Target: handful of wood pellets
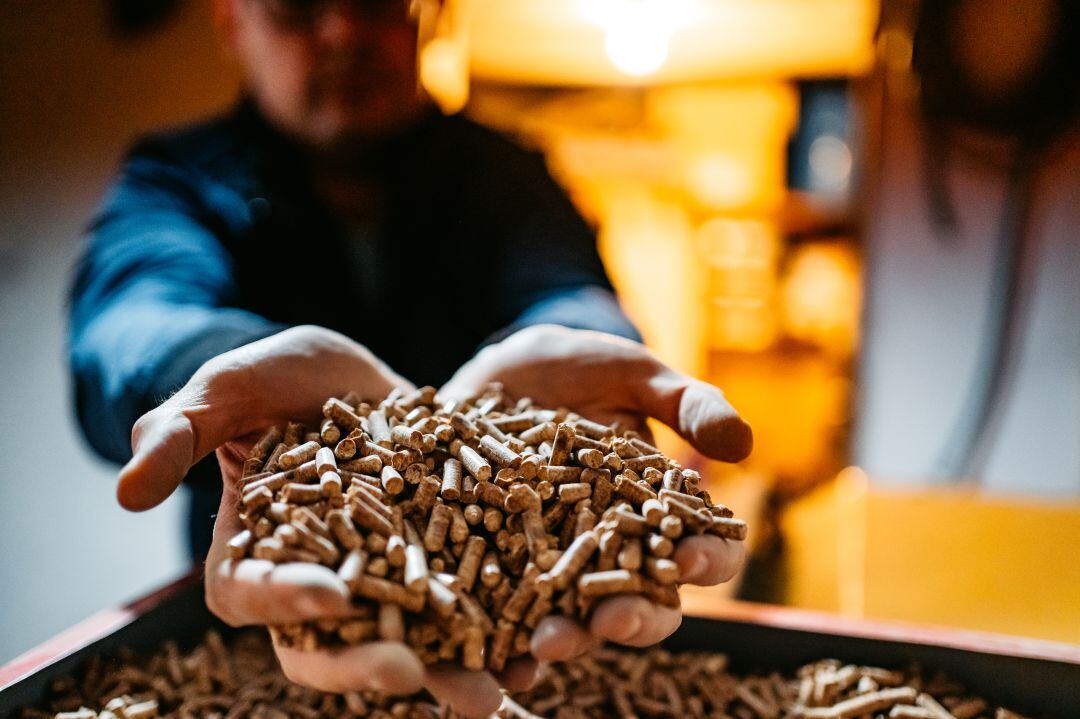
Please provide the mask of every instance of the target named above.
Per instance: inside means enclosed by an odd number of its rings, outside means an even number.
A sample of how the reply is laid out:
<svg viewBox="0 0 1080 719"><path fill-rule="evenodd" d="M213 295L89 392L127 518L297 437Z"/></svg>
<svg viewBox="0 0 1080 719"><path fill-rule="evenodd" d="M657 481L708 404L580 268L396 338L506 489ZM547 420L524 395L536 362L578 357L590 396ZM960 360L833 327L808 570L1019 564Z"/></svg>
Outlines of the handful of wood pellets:
<svg viewBox="0 0 1080 719"><path fill-rule="evenodd" d="M278 562L315 562L335 570L351 590L357 610L354 617L271 628L280 643L306 649L384 639L406 641L425 663L455 660L470 670L501 670L509 658L527 653L532 630L548 614L587 618L597 601L613 594L639 594L663 605L678 607L679 567L672 558L681 537L709 533L736 541L746 538L746 525L699 487L699 473L682 467L634 432L600 424L569 412L535 407L527 398L512 403L497 385L471 401L437 403L433 387L393 394L372 404L352 395L327 400L319 432L308 432L299 424L270 428L252 449L238 487L240 516L246 528L228 543L233 558L253 557Z"/></svg>

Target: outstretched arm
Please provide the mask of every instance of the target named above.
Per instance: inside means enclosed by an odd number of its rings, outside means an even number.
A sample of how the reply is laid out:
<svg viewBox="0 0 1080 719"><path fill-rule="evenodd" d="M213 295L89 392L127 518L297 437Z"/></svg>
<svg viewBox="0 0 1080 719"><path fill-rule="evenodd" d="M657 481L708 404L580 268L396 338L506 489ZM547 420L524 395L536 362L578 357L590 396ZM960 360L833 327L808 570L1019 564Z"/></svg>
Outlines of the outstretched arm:
<svg viewBox="0 0 1080 719"><path fill-rule="evenodd" d="M135 151L97 218L90 226L71 290L69 352L79 423L92 446L104 457L120 462L130 457L130 433L135 420L183 385L206 359L279 331L284 327L250 312L229 306L237 292L229 254L210 228L216 219L199 196L198 184L188 171L146 151Z"/></svg>

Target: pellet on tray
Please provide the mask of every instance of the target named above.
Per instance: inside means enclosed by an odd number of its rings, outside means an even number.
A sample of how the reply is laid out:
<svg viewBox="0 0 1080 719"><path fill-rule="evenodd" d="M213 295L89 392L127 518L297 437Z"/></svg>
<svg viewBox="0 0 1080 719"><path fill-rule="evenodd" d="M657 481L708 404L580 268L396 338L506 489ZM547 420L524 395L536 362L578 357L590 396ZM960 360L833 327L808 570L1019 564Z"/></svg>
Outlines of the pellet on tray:
<svg viewBox="0 0 1080 719"><path fill-rule="evenodd" d="M339 717L434 719L446 716L429 696L389 697L373 692L352 692L341 695L324 693L291 683L281 672L264 631L247 630L226 645L216 632L208 632L204 641L185 653L173 642L167 642L145 662L124 649L114 659L93 658L78 681L67 676L54 681L48 710L23 709L22 719L236 719L315 719Z"/></svg>
<svg viewBox="0 0 1080 719"><path fill-rule="evenodd" d="M531 690L509 696L496 715L505 719L535 719L540 716L561 719L585 719L646 717L732 717L736 719L850 719L866 717L877 719L1017 719L1020 715L968 694L962 686L939 675L928 679L916 668L897 671L824 660L801 667L791 676L778 673L738 675L729 672L724 654L699 652L673 653L658 647L638 652L606 646L576 660L543 666L539 679Z"/></svg>
<svg viewBox="0 0 1080 719"><path fill-rule="evenodd" d="M337 572L352 591L356 605L391 602L401 607L406 640L426 662L459 660L466 668L501 670L508 660L527 652L527 637L545 615L563 612L584 620L603 597L631 592L676 607L679 567L671 558L683 536L710 533L733 541L745 538L747 525L700 490L698 473L680 466L633 432L603 425L569 412L535 407L529 399L511 401L497 385L469 402L437 403L433 387L395 394L380 402L353 404L357 397L328 399L317 433L298 425L268 428L251 453L237 491L244 530L228 544L233 558L255 557L276 562L318 562ZM310 648L367 640L363 633L339 631L341 622L319 621L300 627L275 627L277 641Z"/></svg>
<svg viewBox="0 0 1080 719"><path fill-rule="evenodd" d="M607 646L573 661L546 665L530 691L505 696L497 719L584 719L644 717L766 719L870 717L885 719L1025 719L1020 715L968 694L962 686L938 674L927 678L916 669L897 671L824 660L802 667L792 674L732 674L724 654L698 652L674 653L658 648L641 651ZM114 659L92 658L80 678L61 677L53 681L48 709L23 709L22 719L241 719L309 719L358 717L376 719L455 719L452 710L438 708L426 693L393 699L370 691L329 694L292 684L282 675L265 634L255 629L239 632L228 644L213 630L194 648L183 652L175 642L166 642L147 659L122 649ZM369 638L376 630L376 620L355 620L356 629ZM477 650L474 626L465 638L471 652Z"/></svg>

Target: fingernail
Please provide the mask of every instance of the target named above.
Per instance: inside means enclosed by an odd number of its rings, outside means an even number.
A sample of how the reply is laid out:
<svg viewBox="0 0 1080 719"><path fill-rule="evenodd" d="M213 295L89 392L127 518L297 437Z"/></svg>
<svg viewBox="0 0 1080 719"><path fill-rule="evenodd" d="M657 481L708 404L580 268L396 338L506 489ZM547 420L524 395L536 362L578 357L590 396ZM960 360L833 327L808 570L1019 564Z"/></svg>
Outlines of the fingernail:
<svg viewBox="0 0 1080 719"><path fill-rule="evenodd" d="M539 646L548 641L553 636L557 634L557 628L551 624L546 622L541 622L534 631L532 637L532 642L533 646Z"/></svg>
<svg viewBox="0 0 1080 719"><path fill-rule="evenodd" d="M548 662L538 662L528 680L528 685L525 690L529 690L535 687L541 678L541 669L547 666Z"/></svg>
<svg viewBox="0 0 1080 719"><path fill-rule="evenodd" d="M704 553L698 552L695 555L690 568L681 579L681 581L691 581L700 578L703 573L708 569L708 559Z"/></svg>
<svg viewBox="0 0 1080 719"><path fill-rule="evenodd" d="M320 613L321 605L317 598L310 594L306 593L301 593L296 600L296 606L298 613L304 616L316 616Z"/></svg>

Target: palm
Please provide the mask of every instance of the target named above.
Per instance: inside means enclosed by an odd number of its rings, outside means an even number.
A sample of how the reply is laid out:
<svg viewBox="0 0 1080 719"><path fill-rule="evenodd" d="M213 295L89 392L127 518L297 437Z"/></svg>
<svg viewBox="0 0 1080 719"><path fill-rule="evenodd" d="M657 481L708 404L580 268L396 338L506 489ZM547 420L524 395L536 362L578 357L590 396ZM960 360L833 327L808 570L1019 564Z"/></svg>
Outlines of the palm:
<svg viewBox="0 0 1080 719"><path fill-rule="evenodd" d="M212 611L231 625L281 625L349 615L354 612L350 590L331 568L310 563L277 564L261 559L229 559L226 542L242 530L234 489L254 438L269 425L293 420L314 421L325 399L351 390L370 398L383 397L395 387L412 387L364 348L338 334L315 327L297 327L222 355L203 366L183 389L138 421L133 436L134 457L120 473L119 500L130 509L148 509L170 495L193 464L215 449L223 478L223 495L206 564L206 600ZM370 689L396 694L412 693L424 687L445 703L470 716L489 715L499 703L499 685L491 675L442 666L425 668L417 655L401 642L371 642L341 650L308 652L274 645L285 674L299 683L334 692ZM531 674L528 665L511 666L503 680L519 687Z"/></svg>
<svg viewBox="0 0 1080 719"><path fill-rule="evenodd" d="M540 406L565 407L595 421L621 425L647 434L645 419L651 416L668 424L705 455L736 462L749 454L750 430L716 388L669 369L640 344L599 333L539 325L521 331L475 355L439 392L443 399L465 399L476 395L492 382L499 382L511 396L530 397ZM654 605L641 597L618 596L602 602L593 613L587 629L564 617L548 617L539 624L532 638L533 655L545 660L564 660L584 652L600 638L641 647L657 643L676 629L682 618L678 610ZM704 535L683 540L674 556L685 582L706 585L729 580L743 563L743 544Z"/></svg>
<svg viewBox="0 0 1080 719"><path fill-rule="evenodd" d="M674 429L706 456L727 461L739 461L749 454L752 443L750 429L717 388L668 368L643 345L601 333L538 325L521 331L497 344L485 348L455 374L440 393L445 398L468 398L491 382L501 382L511 394L531 397L544 406L564 406L597 421L622 422L625 427L643 430L645 417L656 418Z"/></svg>

